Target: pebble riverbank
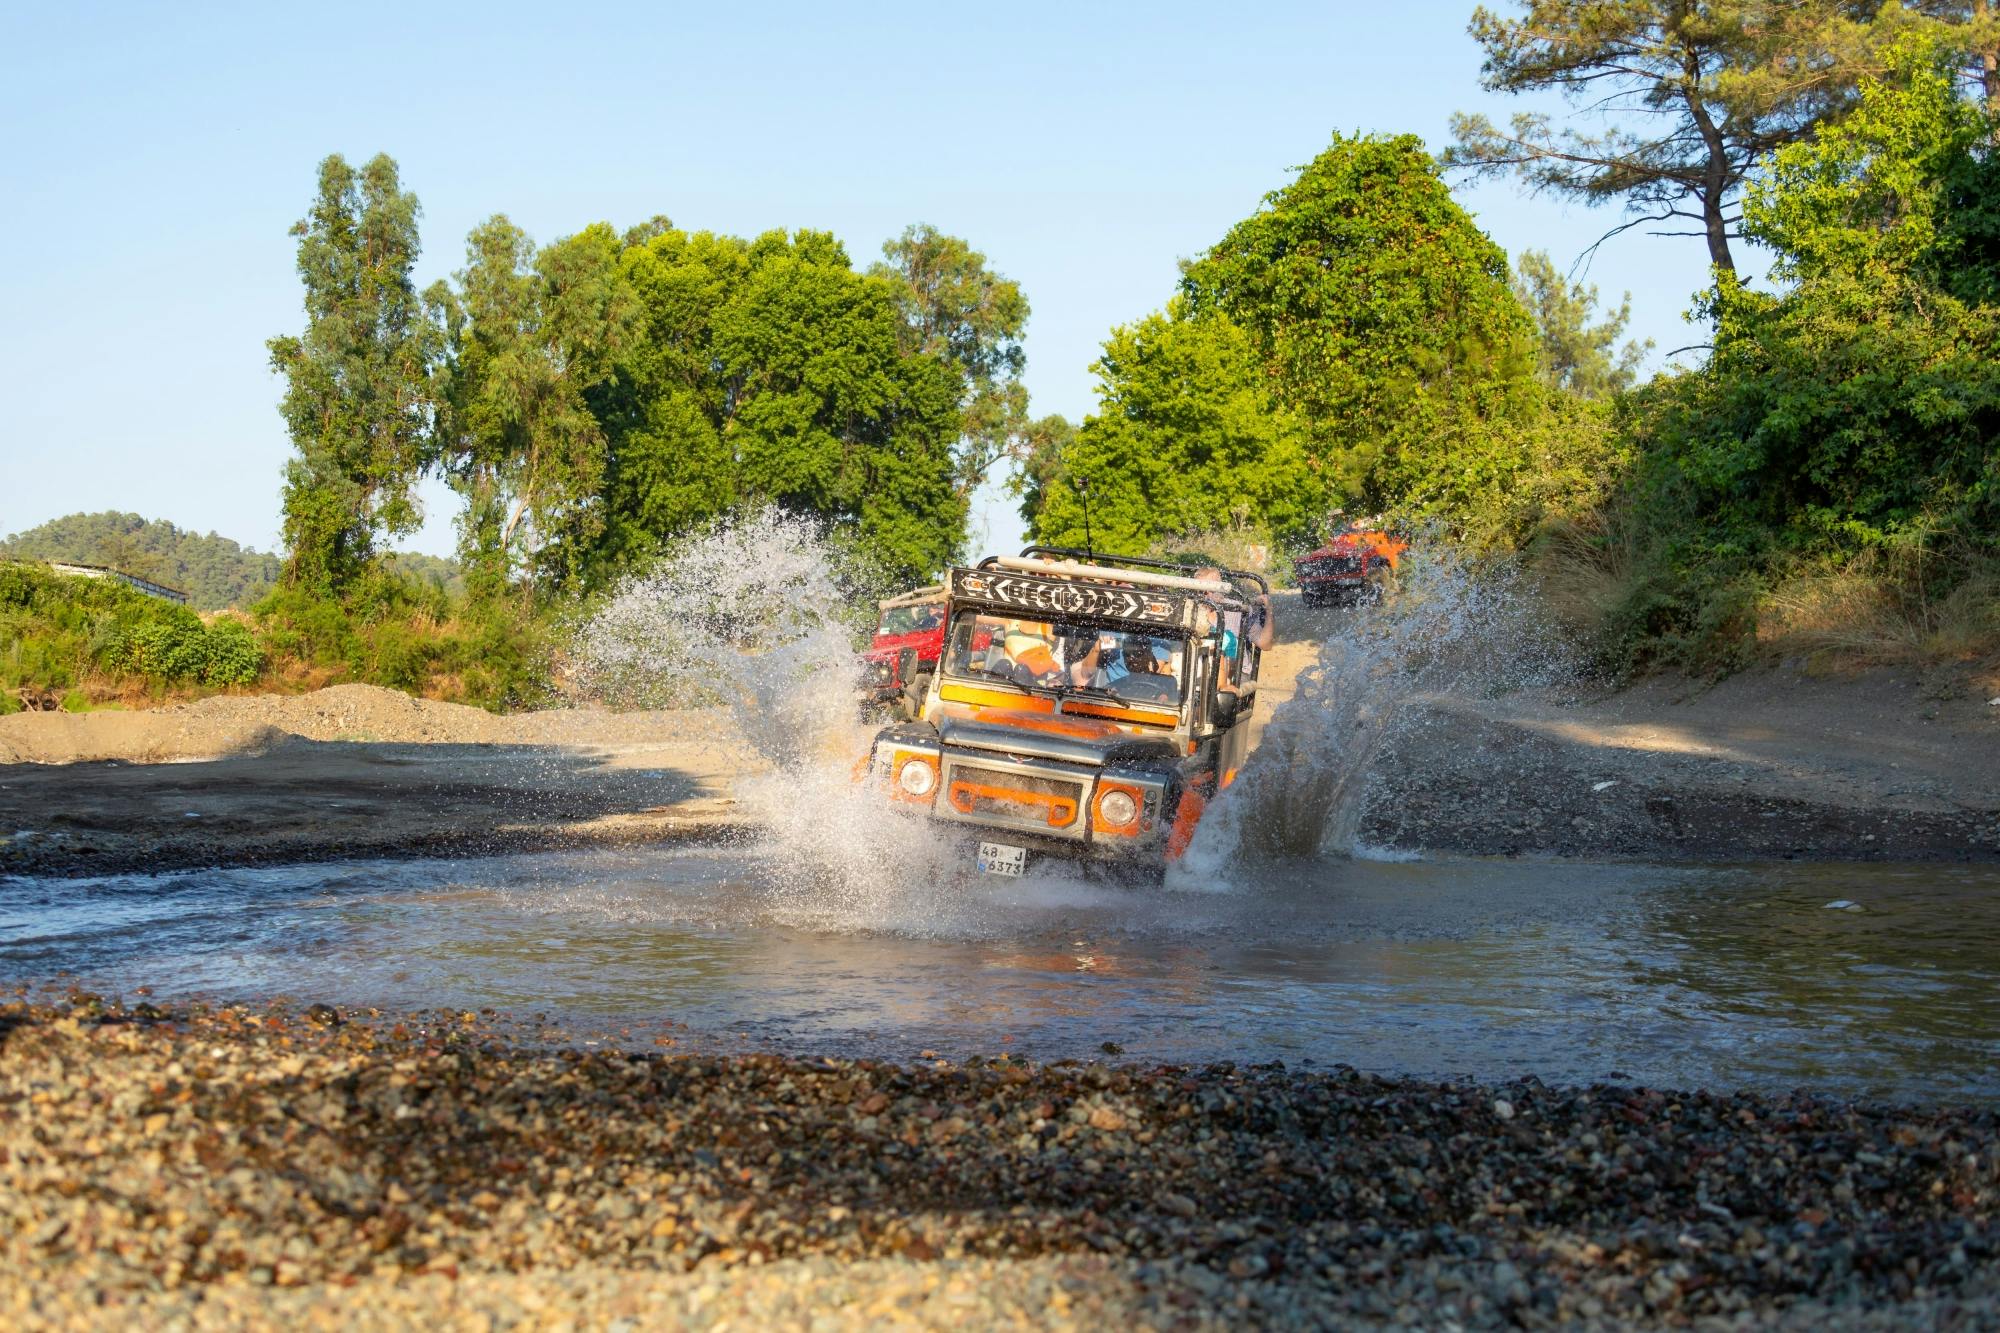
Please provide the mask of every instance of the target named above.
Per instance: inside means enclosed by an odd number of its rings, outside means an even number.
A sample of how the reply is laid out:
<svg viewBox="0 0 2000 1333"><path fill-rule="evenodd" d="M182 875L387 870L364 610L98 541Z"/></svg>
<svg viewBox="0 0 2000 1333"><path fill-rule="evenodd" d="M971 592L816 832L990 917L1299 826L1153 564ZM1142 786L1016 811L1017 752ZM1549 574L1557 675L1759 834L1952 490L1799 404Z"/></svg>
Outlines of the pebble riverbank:
<svg viewBox="0 0 2000 1333"><path fill-rule="evenodd" d="M431 1327L435 1328L985 1326L1403 1326L1992 1327L2000 1320L2000 1112L1631 1088L1423 1083L1268 1067L1146 1068L992 1061L887 1063L524 1046L492 1014L340 1015L322 1006L170 1007L22 991L0 1004L0 1327Z"/></svg>

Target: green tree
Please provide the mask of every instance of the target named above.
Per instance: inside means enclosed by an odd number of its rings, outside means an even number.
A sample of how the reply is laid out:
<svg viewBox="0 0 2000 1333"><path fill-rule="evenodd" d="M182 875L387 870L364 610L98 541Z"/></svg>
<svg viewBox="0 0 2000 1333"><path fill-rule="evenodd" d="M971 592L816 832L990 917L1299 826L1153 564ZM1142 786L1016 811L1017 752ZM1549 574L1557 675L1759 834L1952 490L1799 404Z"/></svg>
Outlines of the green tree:
<svg viewBox="0 0 2000 1333"><path fill-rule="evenodd" d="M707 232L686 233L662 218L628 232L619 267L639 306L639 326L621 361L614 383L600 399L600 414L611 441L603 569L617 569L643 558L663 539L698 526L731 509L740 498L736 456L724 437L733 413L732 388L716 364L715 320L741 287L752 265L748 241Z"/></svg>
<svg viewBox="0 0 2000 1333"><path fill-rule="evenodd" d="M1632 225L1690 223L1705 240L1714 267L1734 272L1732 241L1741 235L1738 205L1744 181L1768 152L1810 137L1821 123L1846 113L1858 77L1879 64L1878 47L1898 22L1876 23L1876 0L1799 0L1778 6L1759 0L1523 0L1519 18L1504 18L1481 6L1468 28L1485 52L1482 85L1490 91L1518 94L1556 92L1604 124L1599 132L1559 126L1543 112L1518 113L1504 132L1483 116L1456 114L1445 164L1478 174L1515 173L1533 189L1594 204L1624 203ZM1893 3L1882 12L1900 21L1903 9Z"/></svg>
<svg viewBox="0 0 2000 1333"><path fill-rule="evenodd" d="M1236 526L1253 518L1264 531L1302 535L1325 513L1328 487L1307 459L1300 422L1272 399L1248 333L1217 312L1191 313L1185 298L1176 298L1166 311L1114 330L1094 368L1100 407L1068 441L1056 434L1038 464L1031 466L1027 513L1037 540L1137 553L1168 537Z"/></svg>
<svg viewBox="0 0 2000 1333"><path fill-rule="evenodd" d="M1415 136L1336 138L1333 144L1184 272L1188 317L1220 314L1244 332L1257 375L1277 407L1297 422L1306 467L1318 476L1317 493L1333 503L1420 509L1431 504L1459 449L1494 422L1533 408L1533 329L1508 283L1506 258L1451 197L1434 162Z"/></svg>
<svg viewBox="0 0 2000 1333"><path fill-rule="evenodd" d="M882 247L887 263L877 263L869 272L894 283L902 324L901 343L906 353L935 355L958 367L964 382L960 397L961 435L957 457L957 490L968 498L1002 461L1020 462L1032 448L1036 424L1030 416L1027 391L1019 380L1026 363L1021 341L1030 308L1018 284L987 269L985 256L961 239L943 234L927 224L917 224Z"/></svg>
<svg viewBox="0 0 2000 1333"><path fill-rule="evenodd" d="M885 572L901 578L923 578L949 561L963 539L968 500L955 483L964 363L911 343L896 279L857 273L839 242L824 232L769 233L752 240L681 231L660 219L633 233L619 266L638 303L638 330L597 406L611 442L604 570L641 558L663 539L735 508L771 503L818 517L859 545Z"/></svg>
<svg viewBox="0 0 2000 1333"><path fill-rule="evenodd" d="M501 214L472 231L457 293L440 284L428 296L449 333L438 435L440 464L466 502L459 521L461 554L474 592L491 596L519 573L563 580L577 577L604 525L603 492L607 440L588 395L608 379L637 322L637 303L619 268L620 241L606 224L597 224L536 252L528 236Z"/></svg>
<svg viewBox="0 0 2000 1333"><path fill-rule="evenodd" d="M963 539L967 502L956 489L952 445L958 435L960 380L954 367L932 353L905 354L899 342L898 293L891 280L854 273L844 250L830 234L802 231L790 237L769 232L751 245L751 269L735 299L716 316L716 350L726 378L736 390L730 433L745 498L824 516L838 529L851 527L870 556L902 578L924 577L948 563Z"/></svg>
<svg viewBox="0 0 2000 1333"><path fill-rule="evenodd" d="M1539 341L1538 375L1549 388L1595 399L1629 388L1653 341L1627 342L1623 348L1614 350L1631 317L1629 292L1618 309L1600 323L1593 323L1599 293L1595 287L1566 281L1545 252L1527 249L1516 257L1514 285L1516 296L1534 319Z"/></svg>
<svg viewBox="0 0 2000 1333"><path fill-rule="evenodd" d="M426 460L432 403L429 375L439 338L411 279L419 249L417 197L400 187L396 163L379 154L357 172L336 154L320 163L318 196L309 214L292 229L299 240L297 266L305 287L306 329L302 335L274 337L268 344L273 368L287 379L281 409L297 453L286 468L283 532L290 551L285 578L329 596L348 584L365 565L378 534L411 532L422 519L413 492Z"/></svg>
<svg viewBox="0 0 2000 1333"><path fill-rule="evenodd" d="M1707 303L1715 324L1713 353L1704 368L1641 389L1628 405L1629 430L1644 456L1622 498L1623 522L1643 533L1648 574L1628 592L1618 626L1639 651L1662 651L1701 661L1725 659L1746 639L1761 590L1789 571L1871 562L1888 585L1909 576L1908 604L1932 604L2000 555L2000 305L1994 304L1990 270L1969 259L1955 210L1968 201L1966 181L1993 174L1992 120L1957 93L1957 54L1929 40L1897 48L1890 78L1863 81L1853 114L1814 140L1780 149L1745 200L1746 232L1774 252L1781 293L1762 293L1725 280Z"/></svg>
<svg viewBox="0 0 2000 1333"><path fill-rule="evenodd" d="M1847 122L1779 152L1746 201L1746 229L1778 255L1773 272L1792 289L1775 298L1727 284L1716 297L1717 349L1711 374L1746 421L1739 448L1699 455L1698 475L1803 530L1850 543L1913 541L1940 527L2000 537L2000 310L1951 295L1969 268L1951 213L1955 183L1980 173L1993 182L1990 120L1956 94L1949 58L1933 40L1900 45L1893 79L1863 81L1858 109Z"/></svg>

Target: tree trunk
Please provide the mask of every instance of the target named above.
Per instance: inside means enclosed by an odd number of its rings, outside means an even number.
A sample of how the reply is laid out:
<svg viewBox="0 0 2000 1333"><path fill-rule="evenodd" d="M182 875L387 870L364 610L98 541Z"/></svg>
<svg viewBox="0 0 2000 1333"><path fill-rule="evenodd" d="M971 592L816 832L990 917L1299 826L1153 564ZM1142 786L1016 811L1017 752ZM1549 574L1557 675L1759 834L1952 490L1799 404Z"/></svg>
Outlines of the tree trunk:
<svg viewBox="0 0 2000 1333"><path fill-rule="evenodd" d="M1983 90L1988 111L2000 116L2000 48L1988 47L1980 52ZM1983 29L1990 12L1990 0L1973 0L1972 12L1975 25ZM2000 133L2000 128L1996 128L1996 133Z"/></svg>
<svg viewBox="0 0 2000 1333"><path fill-rule="evenodd" d="M1713 266L1733 275L1734 269L1725 216L1725 197L1731 184L1726 142L1704 103L1699 50L1692 43L1684 49L1682 94L1708 155L1698 193L1702 206L1705 236Z"/></svg>

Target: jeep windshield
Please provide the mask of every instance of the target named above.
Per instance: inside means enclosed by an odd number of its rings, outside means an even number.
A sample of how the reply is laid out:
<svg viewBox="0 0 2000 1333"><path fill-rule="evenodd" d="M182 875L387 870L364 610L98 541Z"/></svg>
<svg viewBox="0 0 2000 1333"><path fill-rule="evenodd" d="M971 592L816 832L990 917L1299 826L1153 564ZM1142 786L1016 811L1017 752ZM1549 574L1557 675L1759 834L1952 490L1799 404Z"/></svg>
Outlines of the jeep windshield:
<svg viewBox="0 0 2000 1333"><path fill-rule="evenodd" d="M879 636L895 636L935 630L943 623L944 607L940 602L914 605L890 608L882 612L877 632Z"/></svg>
<svg viewBox="0 0 2000 1333"><path fill-rule="evenodd" d="M1001 683L1037 693L1092 696L1144 707L1178 710L1184 695L1186 642L1141 629L1090 627L1025 620L963 610L954 617L945 658L946 676L976 683Z"/></svg>

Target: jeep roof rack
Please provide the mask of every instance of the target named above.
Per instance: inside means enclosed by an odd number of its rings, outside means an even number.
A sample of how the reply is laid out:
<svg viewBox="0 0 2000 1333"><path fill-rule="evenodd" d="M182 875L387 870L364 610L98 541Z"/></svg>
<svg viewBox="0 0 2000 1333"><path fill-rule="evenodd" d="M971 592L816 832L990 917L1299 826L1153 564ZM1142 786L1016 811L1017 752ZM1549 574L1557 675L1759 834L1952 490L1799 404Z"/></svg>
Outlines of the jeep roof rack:
<svg viewBox="0 0 2000 1333"><path fill-rule="evenodd" d="M928 585L897 596L879 600L878 610L887 610L933 603L944 600L946 593L944 585Z"/></svg>
<svg viewBox="0 0 2000 1333"><path fill-rule="evenodd" d="M1058 557L1073 562L1125 568L1158 570L1185 579L1190 577L1191 566L1183 562L1094 551L1084 549L1042 545L1030 545L1022 550L1020 559ZM1270 585L1264 576L1255 572L1224 568L1222 572L1228 580L1248 582L1255 585L1259 593L1268 594ZM1003 559L989 556L989 560Z"/></svg>

